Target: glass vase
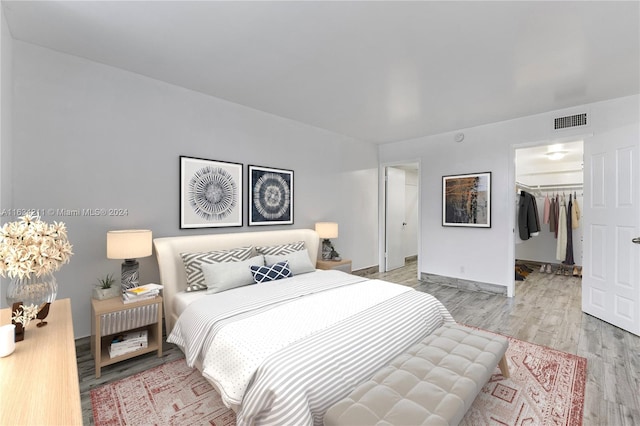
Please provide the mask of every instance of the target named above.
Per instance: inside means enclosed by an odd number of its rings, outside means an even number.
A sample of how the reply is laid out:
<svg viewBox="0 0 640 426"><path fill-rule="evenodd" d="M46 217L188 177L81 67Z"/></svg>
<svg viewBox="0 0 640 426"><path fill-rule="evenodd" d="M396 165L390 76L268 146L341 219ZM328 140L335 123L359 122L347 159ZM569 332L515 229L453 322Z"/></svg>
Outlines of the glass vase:
<svg viewBox="0 0 640 426"><path fill-rule="evenodd" d="M12 279L7 289L6 300L10 307L17 302L21 302L24 306L33 305L40 306L46 303L52 303L56 297L58 288L56 280L52 272L38 277L34 274L29 275L28 277Z"/></svg>

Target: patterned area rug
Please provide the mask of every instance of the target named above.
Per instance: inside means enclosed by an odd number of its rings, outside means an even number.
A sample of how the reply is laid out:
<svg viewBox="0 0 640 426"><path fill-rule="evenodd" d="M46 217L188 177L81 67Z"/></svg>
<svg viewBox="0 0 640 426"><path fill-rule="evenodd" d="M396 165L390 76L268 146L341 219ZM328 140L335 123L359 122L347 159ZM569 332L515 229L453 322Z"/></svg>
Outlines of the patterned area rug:
<svg viewBox="0 0 640 426"><path fill-rule="evenodd" d="M505 380L498 370L484 387L461 422L461 426L492 425L511 425L515 426L536 425L545 425L578 426L582 425L587 360L585 358L527 342L507 336L509 340L509 347L506 353L511 377Z"/></svg>
<svg viewBox="0 0 640 426"><path fill-rule="evenodd" d="M179 359L132 376L91 390L91 400L95 425L159 425L191 425L234 426L236 421L235 413L224 405L219 395L197 370L188 367L184 359Z"/></svg>
<svg viewBox="0 0 640 426"><path fill-rule="evenodd" d="M582 424L587 359L509 337L510 344L507 354L511 377L504 380L498 369L476 399L460 425L466 426L495 425L523 426L528 425L553 425L578 426ZM235 426L235 414L224 406L219 396L197 370L188 368L183 358L104 386L91 390L91 397L95 425L200 425Z"/></svg>

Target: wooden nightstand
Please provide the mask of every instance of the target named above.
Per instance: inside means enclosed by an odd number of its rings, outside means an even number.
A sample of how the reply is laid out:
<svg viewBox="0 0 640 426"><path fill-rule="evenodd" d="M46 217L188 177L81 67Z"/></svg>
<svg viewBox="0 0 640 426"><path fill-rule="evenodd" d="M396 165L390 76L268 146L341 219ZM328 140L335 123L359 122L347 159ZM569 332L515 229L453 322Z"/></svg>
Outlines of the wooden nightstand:
<svg viewBox="0 0 640 426"><path fill-rule="evenodd" d="M352 261L347 259L343 259L338 261L328 260L317 260L316 267L317 269L326 270L340 270L344 272L351 273L352 271Z"/></svg>
<svg viewBox="0 0 640 426"><path fill-rule="evenodd" d="M96 379L100 377L101 367L116 363L142 354L157 351L158 357L162 357L162 297L158 296L154 298L132 303L124 304L121 298L116 298L101 300L91 299L92 311L92 330L91 349L95 362ZM108 351L110 343L114 336L127 331L147 330L148 335L147 347L143 348L118 356L111 358Z"/></svg>

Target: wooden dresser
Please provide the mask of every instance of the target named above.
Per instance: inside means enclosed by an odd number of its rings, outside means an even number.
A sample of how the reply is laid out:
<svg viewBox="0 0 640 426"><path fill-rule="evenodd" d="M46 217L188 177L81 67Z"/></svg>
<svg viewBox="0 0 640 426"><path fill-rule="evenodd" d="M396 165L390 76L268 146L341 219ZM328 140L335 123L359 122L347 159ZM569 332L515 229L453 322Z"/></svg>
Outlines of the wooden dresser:
<svg viewBox="0 0 640 426"><path fill-rule="evenodd" d="M17 343L14 353L0 359L0 425L82 425L82 417L77 366L70 299L60 299L53 303L46 319L47 325L38 329L36 325L39 320L32 320L25 332L24 340ZM10 308L0 310L0 325L11 324Z"/></svg>

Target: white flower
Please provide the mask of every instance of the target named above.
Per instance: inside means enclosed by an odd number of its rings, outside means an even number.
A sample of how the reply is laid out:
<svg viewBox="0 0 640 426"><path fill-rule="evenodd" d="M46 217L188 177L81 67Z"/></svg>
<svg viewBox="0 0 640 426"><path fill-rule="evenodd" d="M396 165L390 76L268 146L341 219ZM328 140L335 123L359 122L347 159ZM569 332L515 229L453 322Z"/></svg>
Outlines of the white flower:
<svg viewBox="0 0 640 426"><path fill-rule="evenodd" d="M32 319L36 318L37 314L40 308L34 304L25 306L20 304L20 308L13 313L12 320L16 323L21 323L25 328L29 324Z"/></svg>
<svg viewBox="0 0 640 426"><path fill-rule="evenodd" d="M38 277L58 270L64 264L69 262L72 255L72 245L68 242L65 224L61 222L55 222L51 224L41 221L39 216L25 215L15 222L5 223L0 230L0 275L12 278L18 277L23 278L35 273Z"/></svg>

